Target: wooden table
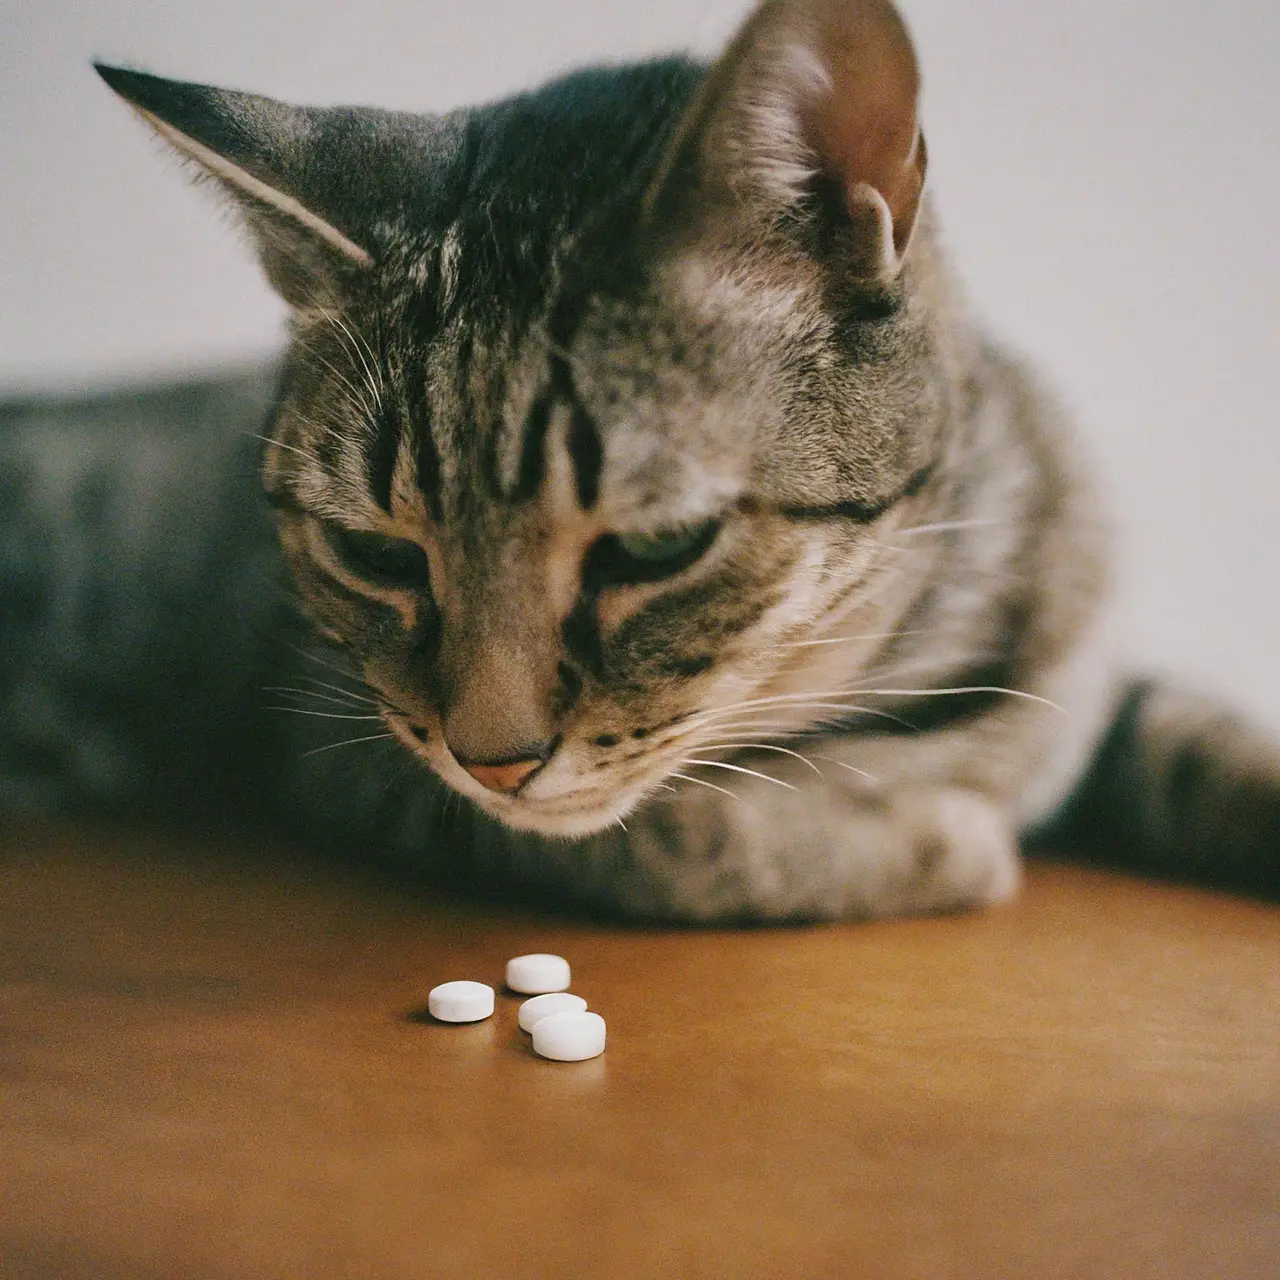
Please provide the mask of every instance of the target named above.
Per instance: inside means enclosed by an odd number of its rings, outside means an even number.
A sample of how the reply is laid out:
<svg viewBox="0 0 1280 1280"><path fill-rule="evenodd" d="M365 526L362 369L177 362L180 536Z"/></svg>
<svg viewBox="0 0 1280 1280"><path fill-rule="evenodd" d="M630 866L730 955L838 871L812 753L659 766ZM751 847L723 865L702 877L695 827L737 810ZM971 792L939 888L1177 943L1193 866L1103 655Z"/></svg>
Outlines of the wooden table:
<svg viewBox="0 0 1280 1280"><path fill-rule="evenodd" d="M1092 1278L1280 1276L1280 909L1078 869L1036 867L1018 903L990 913L862 926L740 932L619 929L442 897L296 856L156 837L23 831L0 836L0 1275L98 1280L310 1277L585 1277ZM506 957L546 949L571 958L576 988L609 1020L609 1050L589 1064L556 1064L534 1059L506 995L491 1021L466 1028L434 1024L421 1011L431 985L458 976L499 982Z"/></svg>

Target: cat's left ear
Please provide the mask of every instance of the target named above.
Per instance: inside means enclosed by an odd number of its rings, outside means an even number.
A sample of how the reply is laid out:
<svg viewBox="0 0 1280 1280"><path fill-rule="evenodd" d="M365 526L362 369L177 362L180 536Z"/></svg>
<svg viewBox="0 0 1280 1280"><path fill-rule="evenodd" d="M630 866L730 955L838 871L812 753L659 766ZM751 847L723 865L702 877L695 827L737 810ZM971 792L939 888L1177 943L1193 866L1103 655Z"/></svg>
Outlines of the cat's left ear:
<svg viewBox="0 0 1280 1280"><path fill-rule="evenodd" d="M903 19L889 0L764 0L714 67L680 127L648 197L654 215L682 225L698 224L755 241L763 229L784 227L807 213L834 206L846 222L842 239L847 266L864 278L886 282L898 274L914 230L924 187L927 156L918 118L920 75L911 39Z"/></svg>
<svg viewBox="0 0 1280 1280"><path fill-rule="evenodd" d="M351 153L357 131L343 125L343 119L356 113L297 107L259 96L166 79L94 63L101 78L186 159L197 165L199 176L213 178L234 201L252 233L269 280L286 302L298 308L314 303L369 270L374 262L358 195L360 167Z"/></svg>

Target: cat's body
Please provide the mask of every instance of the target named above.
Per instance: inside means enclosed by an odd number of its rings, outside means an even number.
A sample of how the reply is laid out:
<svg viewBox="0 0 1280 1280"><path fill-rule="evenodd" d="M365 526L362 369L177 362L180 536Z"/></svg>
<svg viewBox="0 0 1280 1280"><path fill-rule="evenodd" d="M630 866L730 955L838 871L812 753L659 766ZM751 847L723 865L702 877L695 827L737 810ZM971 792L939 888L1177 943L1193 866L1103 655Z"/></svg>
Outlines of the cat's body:
<svg viewBox="0 0 1280 1280"><path fill-rule="evenodd" d="M0 409L0 597L5 602L0 618L0 810L173 813L194 804L225 803L228 782L254 732L247 717L260 705L268 655L263 639L279 631L282 575L269 515L255 490L261 445L251 434L263 429L274 395L275 369L240 376L77 399L11 404Z"/></svg>
<svg viewBox="0 0 1280 1280"><path fill-rule="evenodd" d="M1271 893L1280 887L1280 752L1239 721L1173 693L1127 693L1109 645L1108 539L1091 482L1053 401L973 324L955 290L926 202L913 53L892 7L876 0L772 0L709 74L678 60L582 74L512 102L434 120L369 112L319 112L108 70L108 81L241 203L271 279L294 308L294 335L271 425L259 428L263 383L239 395L215 446L197 432L185 444L204 475L214 452L219 493L247 469L247 434L270 435L263 468L288 566L327 650L296 631L275 585L285 574L249 498L215 503L181 535L201 551L226 546L226 591L202 591L192 661L212 702L158 743L152 777L212 718L234 790L317 837L408 862L444 857L632 914L699 920L819 918L933 910L1003 899L1016 885L1018 835L1063 819L1144 865ZM6 791L36 790L24 773L56 700L29 697L43 676L5 677L19 745L0 754ZM20 478L65 455L28 416L0 439ZM19 672L37 672L54 625L39 620L16 637ZM60 509L23 498L23 483L3 517L57 526ZM68 659L73 670L117 669L89 645ZM89 792L105 789L96 761L71 754ZM329 750L337 726L374 741ZM179 573L172 601L194 587Z"/></svg>

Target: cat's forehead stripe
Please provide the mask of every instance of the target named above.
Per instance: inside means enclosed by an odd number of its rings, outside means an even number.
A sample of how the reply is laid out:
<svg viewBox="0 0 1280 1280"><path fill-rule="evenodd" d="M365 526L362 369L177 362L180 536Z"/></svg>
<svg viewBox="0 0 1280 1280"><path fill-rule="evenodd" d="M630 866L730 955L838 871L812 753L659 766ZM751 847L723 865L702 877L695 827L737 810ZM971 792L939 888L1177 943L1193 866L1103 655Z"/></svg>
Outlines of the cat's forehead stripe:
<svg viewBox="0 0 1280 1280"><path fill-rule="evenodd" d="M427 509L435 520L441 519L441 472L440 457L429 418L419 415L417 419L416 484L423 497Z"/></svg>
<svg viewBox="0 0 1280 1280"><path fill-rule="evenodd" d="M513 502L530 501L540 489L545 476L547 443L550 420L555 401L555 392L553 388L543 392L538 396L523 423L520 444L518 473L515 486L510 496Z"/></svg>
<svg viewBox="0 0 1280 1280"><path fill-rule="evenodd" d="M403 433L403 419L393 406L386 406L379 412L366 443L365 458L369 487L376 505L389 514L391 510L392 483L400 453Z"/></svg>
<svg viewBox="0 0 1280 1280"><path fill-rule="evenodd" d="M569 453L573 468L577 495L580 506L586 511L592 510L598 501L604 457L602 440L596 424L581 403L574 401L567 440Z"/></svg>
<svg viewBox="0 0 1280 1280"><path fill-rule="evenodd" d="M509 496L511 502L529 501L540 491L546 476L546 459L550 428L557 411L568 413L567 447L573 472L575 494L583 510L591 510L598 501L604 460L603 445L597 425L577 392L568 361L559 353L550 358L548 384L538 395L521 425L519 444L519 464L516 482Z"/></svg>

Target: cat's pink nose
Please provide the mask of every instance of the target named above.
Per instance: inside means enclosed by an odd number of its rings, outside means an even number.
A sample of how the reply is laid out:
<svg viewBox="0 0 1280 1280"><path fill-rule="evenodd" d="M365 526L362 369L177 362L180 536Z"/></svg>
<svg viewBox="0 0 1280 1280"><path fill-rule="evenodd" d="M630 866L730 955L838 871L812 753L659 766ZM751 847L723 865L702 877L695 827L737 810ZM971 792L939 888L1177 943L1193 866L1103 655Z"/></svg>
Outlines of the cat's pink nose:
<svg viewBox="0 0 1280 1280"><path fill-rule="evenodd" d="M542 757L536 756L513 761L491 764L459 762L468 774L488 790L505 794L513 794L545 763Z"/></svg>

